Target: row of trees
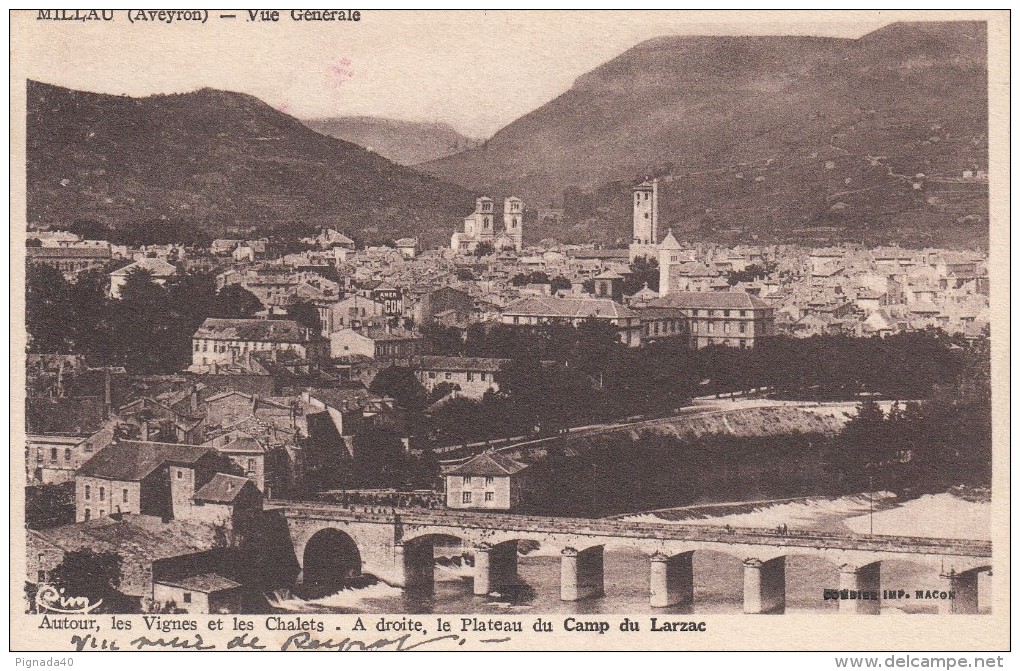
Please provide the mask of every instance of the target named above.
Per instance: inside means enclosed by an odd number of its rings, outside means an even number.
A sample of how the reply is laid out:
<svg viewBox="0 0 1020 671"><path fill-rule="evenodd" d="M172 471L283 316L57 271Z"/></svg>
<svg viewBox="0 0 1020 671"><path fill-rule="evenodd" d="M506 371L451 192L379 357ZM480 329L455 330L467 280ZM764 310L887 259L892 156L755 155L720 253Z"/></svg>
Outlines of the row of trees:
<svg viewBox="0 0 1020 671"><path fill-rule="evenodd" d="M66 353L86 355L98 363L124 366L132 373L167 373L181 370L191 362L191 337L206 317L251 318L264 307L252 293L237 285L226 286L218 292L212 275L180 272L161 286L144 270L132 272L123 286L118 300L108 297L108 275L111 268L93 269L80 273L75 282L70 282L58 271L47 266L32 264L26 270L26 324L29 335L29 350L33 353ZM288 307L288 316L309 328L320 329L318 312L310 303L298 301Z"/></svg>

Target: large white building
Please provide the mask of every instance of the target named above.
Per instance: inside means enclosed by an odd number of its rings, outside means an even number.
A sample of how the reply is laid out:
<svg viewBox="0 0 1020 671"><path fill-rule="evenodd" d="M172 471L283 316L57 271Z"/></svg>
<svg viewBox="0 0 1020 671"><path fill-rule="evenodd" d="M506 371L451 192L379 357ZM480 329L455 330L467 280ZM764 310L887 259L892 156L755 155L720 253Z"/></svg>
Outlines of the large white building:
<svg viewBox="0 0 1020 671"><path fill-rule="evenodd" d="M264 351L273 353L290 352L305 360L312 361L329 358L329 341L292 320L230 319L207 318L193 336L193 360L191 368L192 372L208 372L219 366L229 365L243 361L251 354Z"/></svg>

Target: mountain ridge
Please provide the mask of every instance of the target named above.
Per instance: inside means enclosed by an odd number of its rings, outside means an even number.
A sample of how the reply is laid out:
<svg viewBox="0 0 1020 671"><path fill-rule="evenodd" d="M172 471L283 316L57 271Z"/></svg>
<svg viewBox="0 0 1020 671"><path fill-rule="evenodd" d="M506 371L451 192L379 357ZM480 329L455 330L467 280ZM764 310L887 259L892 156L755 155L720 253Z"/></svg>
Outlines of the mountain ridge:
<svg viewBox="0 0 1020 671"><path fill-rule="evenodd" d="M460 133L450 124L443 122L422 122L361 115L302 119L302 123L317 132L361 146L401 165L409 166L445 157L481 144L481 140L470 138Z"/></svg>
<svg viewBox="0 0 1020 671"><path fill-rule="evenodd" d="M175 234L186 238L257 233L293 237L326 226L339 227L372 242L415 234L432 245L446 240L451 222L472 208L474 193L391 162L352 143L322 135L251 95L206 88L191 92L138 98L80 91L29 80L27 85L27 172L29 224L68 224L78 219L94 220L130 237L152 241Z"/></svg>
<svg viewBox="0 0 1020 671"><path fill-rule="evenodd" d="M515 191L542 211L563 210L568 236L618 244L629 238L629 186L651 175L670 179L663 192L662 225L717 240L789 237L802 228L836 228L832 242L852 240L980 246L987 241L987 194L930 195L926 185L919 192L905 177L923 174L960 175L964 169L987 167L987 39L984 22L894 23L855 39L793 36L663 36L639 44L575 79L571 89L499 130L482 147L415 167L478 191ZM563 234L562 220L547 219L535 235ZM726 176L709 180L707 172ZM854 192L841 201L837 194Z"/></svg>

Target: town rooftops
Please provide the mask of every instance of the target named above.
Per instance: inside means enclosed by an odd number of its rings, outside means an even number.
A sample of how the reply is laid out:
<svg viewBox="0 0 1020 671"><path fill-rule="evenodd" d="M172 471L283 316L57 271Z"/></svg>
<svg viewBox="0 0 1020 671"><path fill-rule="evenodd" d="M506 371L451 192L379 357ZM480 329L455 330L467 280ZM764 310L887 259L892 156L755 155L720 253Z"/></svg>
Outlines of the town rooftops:
<svg viewBox="0 0 1020 671"><path fill-rule="evenodd" d="M221 473L217 473L212 479L198 490L192 497L196 501L215 503L231 503L235 501L247 485L255 486L253 482L245 477Z"/></svg>
<svg viewBox="0 0 1020 671"><path fill-rule="evenodd" d="M629 260L629 249L575 249L568 252L569 256L576 259L614 259Z"/></svg>
<svg viewBox="0 0 1020 671"><path fill-rule="evenodd" d="M639 307L635 310L642 321L646 321L662 319L681 319L685 317L684 313L680 308L666 307Z"/></svg>
<svg viewBox="0 0 1020 671"><path fill-rule="evenodd" d="M445 472L445 475L464 476L506 476L513 475L527 468L528 465L518 462L497 452L490 450L476 456L464 463Z"/></svg>
<svg viewBox="0 0 1020 671"><path fill-rule="evenodd" d="M592 279L601 280L611 280L624 279L623 276L610 269L601 273Z"/></svg>
<svg viewBox="0 0 1020 671"><path fill-rule="evenodd" d="M527 297L514 302L503 311L503 315L563 318L590 318L594 317L609 318L632 318L637 315L634 311L607 298L581 297L568 297L560 298L544 297Z"/></svg>
<svg viewBox="0 0 1020 671"><path fill-rule="evenodd" d="M173 265L161 259L155 258L143 258L129 265L109 273L118 276L127 275L134 271L146 271L157 277L166 277L176 274L177 268Z"/></svg>
<svg viewBox="0 0 1020 671"><path fill-rule="evenodd" d="M300 327L296 321L290 320L233 319L206 318L192 338L214 340L301 343L310 341L315 337L306 330Z"/></svg>
<svg viewBox="0 0 1020 671"><path fill-rule="evenodd" d="M241 584L215 573L207 573L198 575L175 578L161 578L153 581L159 584L179 588L188 591L209 594L231 590L239 588Z"/></svg>
<svg viewBox="0 0 1020 671"><path fill-rule="evenodd" d="M750 294L744 292L722 291L712 291L710 292L671 292L665 296L651 301L652 307L673 307L683 309L761 309L772 308L768 303Z"/></svg>
<svg viewBox="0 0 1020 671"><path fill-rule="evenodd" d="M265 447L255 439L249 436L241 436L222 446L215 448L218 452L236 454L240 453L249 454L265 454Z"/></svg>
<svg viewBox="0 0 1020 671"><path fill-rule="evenodd" d="M107 259L111 258L111 252L109 247L87 246L73 246L69 247L26 247L26 254L29 260L36 258L43 259L52 258L84 258Z"/></svg>
<svg viewBox="0 0 1020 671"><path fill-rule="evenodd" d="M210 448L190 445L137 441L122 441L110 445L85 462L77 472L77 475L120 481L140 481L165 464L193 465L206 455L213 452Z"/></svg>
<svg viewBox="0 0 1020 671"><path fill-rule="evenodd" d="M461 372L498 372L503 364L508 363L509 359L473 357L440 356L422 356L419 365L422 370L456 371Z"/></svg>

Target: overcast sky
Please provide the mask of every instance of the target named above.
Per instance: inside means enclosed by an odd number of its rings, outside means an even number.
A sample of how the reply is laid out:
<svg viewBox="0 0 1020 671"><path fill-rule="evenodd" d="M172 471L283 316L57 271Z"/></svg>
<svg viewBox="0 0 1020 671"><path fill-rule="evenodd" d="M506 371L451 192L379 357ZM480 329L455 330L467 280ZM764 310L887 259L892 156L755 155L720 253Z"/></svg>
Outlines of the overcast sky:
<svg viewBox="0 0 1020 671"><path fill-rule="evenodd" d="M32 39L14 40L16 54L28 57L28 77L55 84L98 92L135 95L187 91L206 86L249 93L298 118L358 115L447 122L467 135L486 138L505 125L566 91L577 77L650 37L675 34L792 34L858 37L901 16L874 12L832 14L820 22L817 14L786 12L767 20L746 11L717 14L669 12L563 12L551 13L465 12L407 13L364 11L359 23L296 23L287 18L275 24L246 23L243 12L232 22L210 17L208 24L130 25L123 14L118 14L115 25L27 20Z"/></svg>

